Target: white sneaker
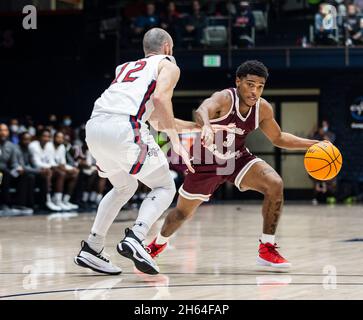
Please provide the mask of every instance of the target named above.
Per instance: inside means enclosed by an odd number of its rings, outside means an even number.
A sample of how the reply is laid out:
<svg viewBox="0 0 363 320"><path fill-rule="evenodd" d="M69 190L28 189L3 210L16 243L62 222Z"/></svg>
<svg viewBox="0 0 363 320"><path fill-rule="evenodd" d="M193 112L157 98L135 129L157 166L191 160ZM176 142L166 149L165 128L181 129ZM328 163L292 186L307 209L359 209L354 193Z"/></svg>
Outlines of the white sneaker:
<svg viewBox="0 0 363 320"><path fill-rule="evenodd" d="M147 274L158 274L160 270L154 260L146 250L143 244L137 237L132 230L127 228L125 231L125 237L117 246L117 251L123 256L130 259L134 262L136 268L140 271Z"/></svg>
<svg viewBox="0 0 363 320"><path fill-rule="evenodd" d="M70 211L71 209L71 207L66 204L66 203L62 201L56 201L58 200L54 201L55 204L60 207L62 211Z"/></svg>
<svg viewBox="0 0 363 320"><path fill-rule="evenodd" d="M46 204L45 204L48 209L52 211L56 211L57 212L62 210L62 208L58 206L54 203L51 201L47 201Z"/></svg>
<svg viewBox="0 0 363 320"><path fill-rule="evenodd" d="M70 209L71 210L75 210L79 209L79 206L68 201L64 201L63 199L63 204L67 205Z"/></svg>
<svg viewBox="0 0 363 320"><path fill-rule="evenodd" d="M74 258L74 262L79 266L83 267L88 268L96 272L113 275L117 275L121 273L122 269L116 266L114 266L108 258L106 254L102 254L103 250L99 253L90 248L86 241L81 241L81 250L78 255Z"/></svg>

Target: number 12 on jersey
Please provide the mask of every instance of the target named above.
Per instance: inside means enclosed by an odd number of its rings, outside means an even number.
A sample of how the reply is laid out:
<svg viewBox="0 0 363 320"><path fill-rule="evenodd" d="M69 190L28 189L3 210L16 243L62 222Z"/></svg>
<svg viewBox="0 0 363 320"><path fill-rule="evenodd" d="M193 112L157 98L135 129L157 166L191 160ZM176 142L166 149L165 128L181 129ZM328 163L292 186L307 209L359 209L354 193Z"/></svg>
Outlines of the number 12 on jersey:
<svg viewBox="0 0 363 320"><path fill-rule="evenodd" d="M140 60L142 61L138 61L135 63L135 67L129 70L125 75L121 81L118 81L118 80L121 76L127 67L130 63L129 62L124 64L121 69L117 76L113 81L111 84L113 84L117 82L132 82L134 81L139 77L135 76L131 76L132 74L137 72L143 70L146 65L146 61L144 61Z"/></svg>

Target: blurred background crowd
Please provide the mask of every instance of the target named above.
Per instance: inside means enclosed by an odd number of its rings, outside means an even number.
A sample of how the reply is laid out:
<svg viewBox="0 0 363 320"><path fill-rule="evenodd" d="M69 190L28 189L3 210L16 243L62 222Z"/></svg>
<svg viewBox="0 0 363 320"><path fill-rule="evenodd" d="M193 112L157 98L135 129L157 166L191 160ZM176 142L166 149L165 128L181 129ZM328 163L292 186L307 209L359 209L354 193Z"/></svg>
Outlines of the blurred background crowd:
<svg viewBox="0 0 363 320"><path fill-rule="evenodd" d="M6 123L0 123L0 173L2 181L0 187L0 215L32 215L35 210L40 213L48 212L85 211L95 210L102 197L111 187L106 179L99 177L95 160L90 153L85 142L85 124L78 126L72 125L72 118L68 115L60 117L54 114L50 114L47 123L35 123L31 117L27 116L23 119L12 118ZM314 194L313 203L336 203L336 179L326 182L314 181ZM314 139L335 141L335 134L330 130L328 121L323 120L320 126L312 130L310 137ZM125 209L137 208L138 204L145 198L148 188L140 183L139 189ZM177 185L181 184L184 172L184 166L170 163ZM165 137L155 137L165 153L170 155L170 150L163 148L166 141Z"/></svg>

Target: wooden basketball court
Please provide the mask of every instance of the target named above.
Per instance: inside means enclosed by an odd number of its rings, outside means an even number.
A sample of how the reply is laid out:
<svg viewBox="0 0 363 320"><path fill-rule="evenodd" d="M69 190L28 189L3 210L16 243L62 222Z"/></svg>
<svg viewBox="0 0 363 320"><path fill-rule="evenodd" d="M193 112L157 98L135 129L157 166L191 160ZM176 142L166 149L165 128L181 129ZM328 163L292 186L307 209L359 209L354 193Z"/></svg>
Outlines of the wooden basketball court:
<svg viewBox="0 0 363 320"><path fill-rule="evenodd" d="M176 236L172 238L170 247L157 259L162 273L153 277L135 272L132 262L118 255L115 246L123 236L124 229L132 224L133 220L121 221L128 212L123 211L111 228L105 251L110 254L113 263L122 267L123 273L118 276L101 275L74 265L73 258L80 250L80 241L86 238L94 219L94 214L60 214L44 216L0 218L0 299L209 299L363 299L363 213L362 206L319 206L286 204L278 230L277 239L280 253L290 260L292 267L289 271L279 271L255 265L258 245L258 237L261 231L261 205L242 204L206 205L201 207L194 218L182 227ZM162 223L161 218L151 230L151 237L155 235Z"/></svg>

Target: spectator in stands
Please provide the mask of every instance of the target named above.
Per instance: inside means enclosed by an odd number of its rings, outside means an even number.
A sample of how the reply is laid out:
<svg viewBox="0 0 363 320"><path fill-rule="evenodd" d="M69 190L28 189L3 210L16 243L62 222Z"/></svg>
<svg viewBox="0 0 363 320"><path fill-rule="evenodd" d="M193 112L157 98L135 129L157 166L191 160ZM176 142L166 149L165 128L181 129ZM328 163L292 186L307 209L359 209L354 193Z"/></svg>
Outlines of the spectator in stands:
<svg viewBox="0 0 363 320"><path fill-rule="evenodd" d="M229 14L234 17L237 13L237 9L235 3L231 0L226 0L228 1L222 0L217 0L213 1L208 1L207 8L208 6L208 15L213 16L228 16Z"/></svg>
<svg viewBox="0 0 363 320"><path fill-rule="evenodd" d="M43 130L45 128L49 130L50 130L51 137L52 135L53 137L55 133L58 129L59 125L57 116L54 114L49 114L47 123L44 125L40 125L42 126L41 128L37 128L37 132L39 132Z"/></svg>
<svg viewBox="0 0 363 320"><path fill-rule="evenodd" d="M29 145L29 150L34 162L35 168L44 169L48 169L52 171L52 179L54 195L52 200L49 189L46 196L46 206L53 211L71 210L70 209L66 202L67 199L63 199L63 189L64 185L65 173L61 166L57 166L55 159L55 151L53 143L51 141L51 133L49 129L44 129L38 133L38 140L33 141Z"/></svg>
<svg viewBox="0 0 363 320"><path fill-rule="evenodd" d="M201 6L199 1L193 1L192 4L192 14L187 18L184 29L184 32L187 37L193 37L194 41L193 39L192 45L197 47L201 45L201 42L204 28L207 26L207 18L204 12L201 11Z"/></svg>
<svg viewBox="0 0 363 320"><path fill-rule="evenodd" d="M354 4L357 8L357 10L359 14L363 14L363 0L354 0L353 4L354 2Z"/></svg>
<svg viewBox="0 0 363 320"><path fill-rule="evenodd" d="M55 127L58 129L55 131L62 131L63 133L64 134L69 136L72 142L75 138L75 131L72 126L73 123L72 118L70 115L65 115L62 120L62 122L59 126ZM55 133L56 132L54 132L53 137Z"/></svg>
<svg viewBox="0 0 363 320"><path fill-rule="evenodd" d="M174 41L174 46L179 48L181 40L180 17L180 13L176 10L176 6L174 1L170 1L168 4L166 12L161 16L161 18L160 22L161 28L165 29L172 37Z"/></svg>
<svg viewBox="0 0 363 320"><path fill-rule="evenodd" d="M11 118L9 122L9 126L10 134L9 139L12 143L17 144L19 143L19 138L20 128L18 119L14 118Z"/></svg>
<svg viewBox="0 0 363 320"><path fill-rule="evenodd" d="M254 45L254 41L252 37L252 30L255 26L255 20L249 5L249 1L241 1L239 4L236 16L233 23L232 36L232 40L233 44L238 46L245 47L249 47Z"/></svg>
<svg viewBox="0 0 363 320"><path fill-rule="evenodd" d="M78 168L75 167L68 163L66 159L66 148L64 144L64 135L62 131L57 131L54 136L54 140L53 140L55 156L54 159L57 166L64 176L64 185L66 185L66 190L63 196L63 202L68 208L68 210L74 210L78 209L78 205L71 203L70 200L74 190L77 180L79 172Z"/></svg>
<svg viewBox="0 0 363 320"><path fill-rule="evenodd" d="M356 44L361 44L363 41L363 18L359 16L358 17L358 12L357 8L354 4L350 4L349 6L348 4L348 14L345 21L344 25L346 32L346 45L351 46L349 45Z"/></svg>
<svg viewBox="0 0 363 320"><path fill-rule="evenodd" d="M158 27L160 24L160 19L158 15L156 14L155 5L154 3L148 3L146 6L146 15L142 15L137 17L135 23L133 31L134 31L135 35L140 35L144 33L148 30L154 27Z"/></svg>
<svg viewBox="0 0 363 320"><path fill-rule="evenodd" d="M0 171L2 175L2 181L0 185L0 210L14 213L33 214L33 209L26 207L29 203L29 192L34 191L31 187L32 179L25 171L23 167L17 162L17 152L16 145L9 141L9 130L7 124L0 124ZM11 202L10 195L10 188L13 184L16 188L16 196L14 210L11 211L10 206Z"/></svg>
<svg viewBox="0 0 363 320"><path fill-rule="evenodd" d="M327 140L334 144L335 140L336 135L331 130L330 132L329 123L327 120L323 120L322 122L322 126L321 126L323 133L323 140Z"/></svg>
<svg viewBox="0 0 363 320"><path fill-rule="evenodd" d="M20 126L20 133L27 132L31 135L31 137L37 136L36 135L36 129L35 129L33 120L31 116L27 115L24 120L24 124Z"/></svg>
<svg viewBox="0 0 363 320"><path fill-rule="evenodd" d="M315 16L315 43L322 45L331 45L338 44L334 36L334 28L336 28L336 23L334 15L331 15L331 6L324 3L319 5L319 12Z"/></svg>
<svg viewBox="0 0 363 320"><path fill-rule="evenodd" d="M34 162L31 154L29 150L29 145L31 141L32 136L27 132L22 132L19 137L19 145L17 151L18 161L20 165L24 168L25 173L29 174L32 178L31 190L34 190L35 185L38 185L40 190L40 205L50 210L54 209L51 204L47 203L47 193L49 193L51 184L52 172L50 168L37 168ZM33 208L34 200L34 192L29 192L29 206Z"/></svg>

